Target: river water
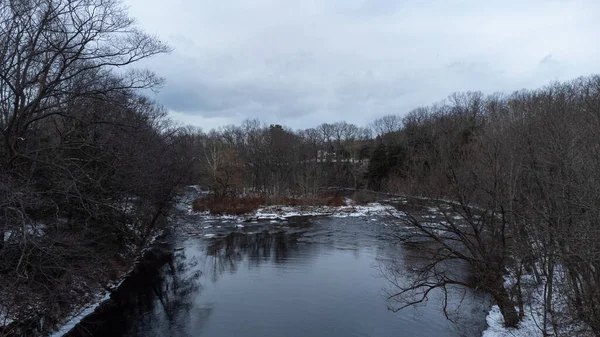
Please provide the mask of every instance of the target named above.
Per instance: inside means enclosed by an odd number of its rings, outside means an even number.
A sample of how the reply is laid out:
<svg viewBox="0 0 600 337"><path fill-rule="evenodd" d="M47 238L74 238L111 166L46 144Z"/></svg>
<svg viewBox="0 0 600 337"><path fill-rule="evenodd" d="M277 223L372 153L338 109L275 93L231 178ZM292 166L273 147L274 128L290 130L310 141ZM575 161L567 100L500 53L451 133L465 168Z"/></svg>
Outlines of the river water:
<svg viewBox="0 0 600 337"><path fill-rule="evenodd" d="M406 253L400 245L389 238L390 230L399 230L393 219L381 217L332 218L325 217L299 218L284 222L243 223L243 228L236 222L208 221L196 216L182 215L177 219L178 225L159 245L159 249L176 252L170 257L149 257L112 297L110 304L104 306L100 312L87 318L67 336L193 337L246 336L415 336L481 336L489 303L484 296L467 292L464 298L457 292L452 300L455 304L462 299L462 305L453 311L456 322L449 322L442 312L441 295L434 292L426 304L396 312L390 311L386 294L395 289L381 271L401 261ZM410 267L394 275L401 279L410 275Z"/></svg>

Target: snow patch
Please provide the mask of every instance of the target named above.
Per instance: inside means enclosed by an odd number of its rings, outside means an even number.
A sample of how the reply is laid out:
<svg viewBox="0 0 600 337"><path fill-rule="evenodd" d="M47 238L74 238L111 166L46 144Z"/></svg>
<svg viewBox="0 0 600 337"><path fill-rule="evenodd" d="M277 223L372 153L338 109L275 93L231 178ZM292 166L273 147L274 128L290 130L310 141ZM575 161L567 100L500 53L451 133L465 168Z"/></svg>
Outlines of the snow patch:
<svg viewBox="0 0 600 337"><path fill-rule="evenodd" d="M328 206L315 206L299 207L277 206L268 206L260 209L252 216L259 220L276 219L281 220L292 217L301 216L330 216L339 218L350 217L358 217L377 216L390 215L399 217L405 214L398 211L392 206L388 205L383 205L379 203L371 203L363 206L357 206L349 205L336 207Z"/></svg>
<svg viewBox="0 0 600 337"><path fill-rule="evenodd" d="M521 284L525 284L534 285L530 293L525 296L530 300L524 307L524 316L517 329L505 328L503 317L498 306L494 305L491 309L486 319L488 325L488 329L484 331L482 337L528 337L543 336L543 326L545 306L544 303L544 288L545 280L539 285L533 275L522 275L521 280ZM565 325L559 322L559 326L553 326L549 323L547 327L547 333L551 336L557 335L568 336L584 336L583 331L589 330L580 322L570 322ZM553 294L554 312L557 318L566 313L567 308L565 295L559 292L561 279L559 274L563 273L562 266L556 264L554 282L556 287ZM504 285L508 290L515 286L517 280L514 274L505 277ZM547 318L551 321L551 316L549 313Z"/></svg>
<svg viewBox="0 0 600 337"><path fill-rule="evenodd" d="M8 312L4 308L0 307L0 328L10 325L14 320L9 316Z"/></svg>
<svg viewBox="0 0 600 337"><path fill-rule="evenodd" d="M76 312L60 324L56 331L49 336L52 337L61 337L70 331L86 317L92 314L97 308L110 299L111 291L105 291L98 294L93 301L92 301L86 306L79 308L79 312ZM118 289L122 284L131 274L134 270L135 266L132 266L128 273L125 274L115 283L107 285L108 288L112 290ZM144 256L144 253L155 243L158 238L164 234L162 230L155 233L148 242L145 248L141 250L140 257Z"/></svg>
<svg viewBox="0 0 600 337"><path fill-rule="evenodd" d="M95 303L83 308L79 313L77 313L65 322L57 331L50 335L50 337L60 337L66 334L71 330L78 324L86 317L94 312L99 306L110 298L110 293L105 291L95 302Z"/></svg>
<svg viewBox="0 0 600 337"><path fill-rule="evenodd" d="M330 206L300 206L296 207L277 205L267 206L260 208L254 212L242 216L224 215L212 215L207 212L202 212L194 213L190 208L190 212L202 218L204 222L211 221L230 222L247 222L256 223L259 221L269 221L272 223L276 223L284 221L289 218L303 216L329 216L339 218L354 217L391 216L404 218L405 214L390 205L385 205L378 203L370 203L366 205L349 205L336 207ZM243 227L235 226L241 228Z"/></svg>
<svg viewBox="0 0 600 337"><path fill-rule="evenodd" d="M482 337L527 337L542 336L542 332L538 327L538 322L542 322L542 317L535 313L533 314L538 317L532 317L530 309L528 313L525 308L526 313L518 328L514 329L510 328L505 328L503 317L498 306L494 305L486 318L488 328L483 332Z"/></svg>

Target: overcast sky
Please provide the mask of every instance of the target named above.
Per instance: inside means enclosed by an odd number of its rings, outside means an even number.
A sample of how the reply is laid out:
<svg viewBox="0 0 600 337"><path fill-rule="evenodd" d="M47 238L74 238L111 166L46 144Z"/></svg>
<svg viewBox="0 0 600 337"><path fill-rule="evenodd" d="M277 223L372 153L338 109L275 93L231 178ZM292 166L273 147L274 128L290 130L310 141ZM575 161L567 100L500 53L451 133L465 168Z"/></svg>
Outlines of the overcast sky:
<svg viewBox="0 0 600 337"><path fill-rule="evenodd" d="M564 80L600 72L600 0L569 1L505 0L501 1L457 0L410 1L395 0L125 0L131 14L143 29L158 36L174 48L173 53L153 58L144 64L168 80L156 97L171 113L176 120L208 129L250 118L301 128L342 120L363 125L385 114L404 114L416 107L436 102L456 91L479 90L488 93L540 87L554 80Z"/></svg>

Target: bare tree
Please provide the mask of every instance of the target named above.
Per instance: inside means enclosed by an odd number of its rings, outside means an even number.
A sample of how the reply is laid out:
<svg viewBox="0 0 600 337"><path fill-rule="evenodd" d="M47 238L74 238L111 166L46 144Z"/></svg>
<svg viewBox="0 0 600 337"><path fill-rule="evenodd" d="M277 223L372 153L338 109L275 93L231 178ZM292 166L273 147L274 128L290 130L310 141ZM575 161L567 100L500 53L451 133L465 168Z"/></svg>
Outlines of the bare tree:
<svg viewBox="0 0 600 337"><path fill-rule="evenodd" d="M387 134L391 134L397 132L401 130L403 125L403 121L401 117L397 115L386 115L382 117L375 120L372 124L372 128L377 136L382 136Z"/></svg>
<svg viewBox="0 0 600 337"><path fill-rule="evenodd" d="M26 155L19 152L20 143L26 140L27 131L39 121L54 115L64 114L64 107L77 97L93 94L102 94L116 90L153 87L162 81L150 72L131 69L118 74L111 70L117 67L125 67L147 57L170 50L157 39L138 30L117 0L35 0L30 1L3 1L0 5L0 130L7 165L11 166L19 155Z"/></svg>
<svg viewBox="0 0 600 337"><path fill-rule="evenodd" d="M78 300L70 290L81 279L94 279L93 283L109 281L113 258L131 259L165 218L176 186L186 178L191 162L187 139L166 117L166 111L155 103L137 94L136 89L157 87L163 81L150 72L133 68L135 62L170 49L157 39L137 29L118 0L16 0L0 2L0 189L0 301L27 315L45 317L49 327L70 309L70 305ZM27 306L36 307L36 312L27 312Z"/></svg>

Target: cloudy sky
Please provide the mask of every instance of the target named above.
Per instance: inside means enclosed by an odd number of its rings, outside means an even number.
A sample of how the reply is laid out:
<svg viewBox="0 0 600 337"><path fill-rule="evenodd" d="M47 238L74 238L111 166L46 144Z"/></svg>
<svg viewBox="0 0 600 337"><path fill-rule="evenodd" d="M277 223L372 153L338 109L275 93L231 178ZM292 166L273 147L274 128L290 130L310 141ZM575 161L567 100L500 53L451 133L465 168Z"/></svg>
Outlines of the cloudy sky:
<svg viewBox="0 0 600 337"><path fill-rule="evenodd" d="M497 1L467 0L168 0L125 0L131 14L142 28L169 43L175 51L147 61L145 65L167 79L166 86L155 96L171 113L176 120L208 129L250 118L301 128L342 120L363 125L385 114L404 114L418 106L433 103L456 91L479 90L488 93L538 87L555 80L564 80L600 72L600 1L507 0Z"/></svg>

